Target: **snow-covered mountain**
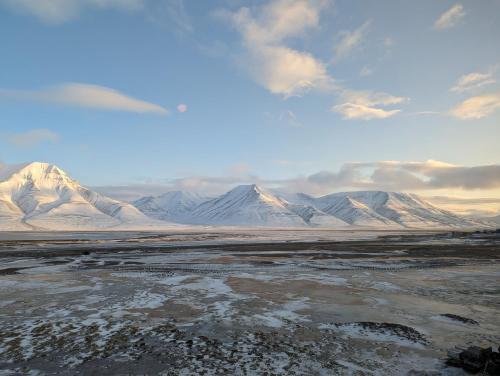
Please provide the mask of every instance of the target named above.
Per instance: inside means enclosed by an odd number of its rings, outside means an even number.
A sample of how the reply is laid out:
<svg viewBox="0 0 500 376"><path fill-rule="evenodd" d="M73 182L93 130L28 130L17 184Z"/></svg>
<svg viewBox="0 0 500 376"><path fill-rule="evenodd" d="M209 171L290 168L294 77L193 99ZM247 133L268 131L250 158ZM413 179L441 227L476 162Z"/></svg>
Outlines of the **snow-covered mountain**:
<svg viewBox="0 0 500 376"><path fill-rule="evenodd" d="M147 196L134 201L132 204L143 213L152 218L182 223L188 221L188 223L191 212L199 205L209 199L201 196L196 193L183 191L171 191L158 196Z"/></svg>
<svg viewBox="0 0 500 376"><path fill-rule="evenodd" d="M480 223L462 217L433 205L414 194L378 191L358 191L337 193L321 197L316 199L316 207L329 214L337 217L352 225L382 227L428 228L449 227L471 227L480 226Z"/></svg>
<svg viewBox="0 0 500 376"><path fill-rule="evenodd" d="M412 228L461 228L480 227L485 224L464 218L439 208L413 194L377 191L365 191L336 193L316 198L303 193L294 193L272 192L255 185L243 185L235 188L219 197L205 201L198 196L185 192L170 192L158 197L146 197L134 203L142 212L154 218L193 224L207 225L281 227L316 227L331 228L362 227L391 229Z"/></svg>
<svg viewBox="0 0 500 376"><path fill-rule="evenodd" d="M288 202L279 198L267 191L256 185L242 185L237 187L217 198L204 202L194 209L190 216L190 222L197 224L222 225L233 226L257 226L280 227L302 227L306 225L302 217L292 211L287 207Z"/></svg>
<svg viewBox="0 0 500 376"><path fill-rule="evenodd" d="M135 227L154 224L154 221L147 217L132 205L109 198L87 189L71 178L62 170L56 166L48 163L34 162L29 164L19 165L0 165L0 230L44 229L53 230L82 230Z"/></svg>

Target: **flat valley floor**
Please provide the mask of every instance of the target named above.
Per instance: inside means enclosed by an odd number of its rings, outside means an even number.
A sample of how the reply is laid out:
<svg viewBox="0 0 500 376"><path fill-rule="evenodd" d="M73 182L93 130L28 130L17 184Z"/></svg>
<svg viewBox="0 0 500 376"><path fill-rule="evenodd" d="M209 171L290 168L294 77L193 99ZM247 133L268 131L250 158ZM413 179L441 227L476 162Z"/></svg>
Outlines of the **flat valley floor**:
<svg viewBox="0 0 500 376"><path fill-rule="evenodd" d="M402 233L303 231L234 231L159 233L0 233L0 375L158 374L177 375L462 375L463 371L445 365L446 352L456 346L500 346L500 234Z"/></svg>

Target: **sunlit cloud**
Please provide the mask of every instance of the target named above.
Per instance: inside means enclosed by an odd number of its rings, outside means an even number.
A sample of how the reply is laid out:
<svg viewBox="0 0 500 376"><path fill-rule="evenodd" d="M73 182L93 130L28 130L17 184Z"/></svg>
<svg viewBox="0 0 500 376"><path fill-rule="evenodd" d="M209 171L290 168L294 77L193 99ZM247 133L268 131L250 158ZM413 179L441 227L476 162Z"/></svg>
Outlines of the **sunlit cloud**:
<svg viewBox="0 0 500 376"><path fill-rule="evenodd" d="M407 98L394 96L383 92L364 91L344 90L339 97L338 103L332 107L332 111L336 112L342 115L344 119L351 120L361 120L384 119L395 115L401 111L400 109L395 109L389 110L379 107L384 107L399 104L407 100Z"/></svg>
<svg viewBox="0 0 500 376"><path fill-rule="evenodd" d="M101 86L77 83L69 83L34 91L6 90L0 90L0 98L7 98L51 103L63 105L67 105L105 110L123 111L143 113L153 113L164 114L168 113L167 109L155 104L134 98L110 88Z"/></svg>
<svg viewBox="0 0 500 376"><path fill-rule="evenodd" d="M467 91L473 90L488 85L496 83L496 81L493 76L493 72L484 73L476 72L471 73L467 74L460 77L455 85L449 91L460 93Z"/></svg>
<svg viewBox="0 0 500 376"><path fill-rule="evenodd" d="M438 18L434 24L434 28L437 30L442 30L451 28L456 25L462 20L466 13L463 6L460 4L456 4L445 12Z"/></svg>
<svg viewBox="0 0 500 376"><path fill-rule="evenodd" d="M358 28L352 31L344 31L340 32L339 36L339 40L336 44L334 50L334 61L338 61L347 57L362 46L368 30L370 26L370 22L366 22Z"/></svg>
<svg viewBox="0 0 500 376"><path fill-rule="evenodd" d="M0 5L3 5L17 12L31 15L36 17L43 22L50 24L59 24L64 23L78 17L80 13L87 9L114 9L128 11L134 11L143 8L145 0L0 0Z"/></svg>
<svg viewBox="0 0 500 376"><path fill-rule="evenodd" d="M429 160L421 162L417 161L409 161L356 162L344 164L339 171L323 171L309 176L306 180L314 186L310 188L317 191L326 191L340 188L363 189L373 189L415 191L421 190L452 189L474 190L481 189L486 190L500 188L500 165L466 166L461 166L438 161Z"/></svg>
<svg viewBox="0 0 500 376"><path fill-rule="evenodd" d="M488 116L492 114L500 108L500 93L490 93L492 94L487 94L475 96L467 99L452 109L450 110L450 114L455 117L459 119L465 120L474 119L480 119Z"/></svg>
<svg viewBox="0 0 500 376"><path fill-rule="evenodd" d="M301 95L312 89L327 90L333 81L327 72L326 65L311 54L307 52L288 47L286 43L286 39L301 37L308 30L318 26L320 10L324 8L329 2L324 0L313 1L297 0L274 0L254 10L244 7L235 12L226 12L222 15L231 21L233 25L241 34L246 53L242 58L243 64L255 81L274 94L281 95L286 98Z"/></svg>
<svg viewBox="0 0 500 376"><path fill-rule="evenodd" d="M30 147L35 146L42 143L49 142L53 143L58 142L60 138L58 134L50 130L46 129L35 129L30 131L11 134L6 134L5 138L8 143L18 147Z"/></svg>

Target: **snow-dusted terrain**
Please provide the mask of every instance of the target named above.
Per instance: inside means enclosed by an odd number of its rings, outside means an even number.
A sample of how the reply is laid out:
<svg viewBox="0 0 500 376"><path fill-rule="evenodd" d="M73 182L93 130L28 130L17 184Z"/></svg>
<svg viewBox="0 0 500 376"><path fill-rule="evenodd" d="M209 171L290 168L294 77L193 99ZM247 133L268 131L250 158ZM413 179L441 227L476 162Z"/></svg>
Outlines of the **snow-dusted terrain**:
<svg viewBox="0 0 500 376"><path fill-rule="evenodd" d="M0 230L28 230L32 229L71 230L107 229L114 228L119 229L154 226L155 221L146 216L137 209L133 205L106 197L81 186L78 182L72 179L63 171L56 166L46 163L34 162L29 164L19 165L0 165Z"/></svg>
<svg viewBox="0 0 500 376"><path fill-rule="evenodd" d="M0 231L37 229L60 230L131 229L168 228L176 224L222 226L293 228L305 228L312 227L340 229L365 227L387 229L420 228L424 229L439 228L463 228L484 227L484 223L464 218L435 206L413 194L377 191L365 191L336 193L316 198L303 193L288 194L272 192L256 185L241 185L218 197L209 199L192 192L177 191L169 192L156 197L143 197L132 204L112 199L83 187L58 167L47 163L35 162L21 165L0 165Z"/></svg>

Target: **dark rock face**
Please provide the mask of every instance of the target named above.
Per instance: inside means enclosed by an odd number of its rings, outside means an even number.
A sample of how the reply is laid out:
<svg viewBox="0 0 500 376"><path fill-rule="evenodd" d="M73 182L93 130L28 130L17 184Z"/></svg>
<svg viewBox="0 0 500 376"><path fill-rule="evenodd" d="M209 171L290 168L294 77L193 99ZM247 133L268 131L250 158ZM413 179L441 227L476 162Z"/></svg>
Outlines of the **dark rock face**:
<svg viewBox="0 0 500 376"><path fill-rule="evenodd" d="M450 366L461 368L469 372L474 373L483 372L488 375L500 375L500 353L494 352L492 348L481 348L477 346L471 346L464 350L458 349L451 350L448 354L447 364Z"/></svg>
<svg viewBox="0 0 500 376"><path fill-rule="evenodd" d="M480 324L476 321L472 319L457 315L453 314L441 314L440 316L453 320L461 322L467 324L475 325L479 325Z"/></svg>

